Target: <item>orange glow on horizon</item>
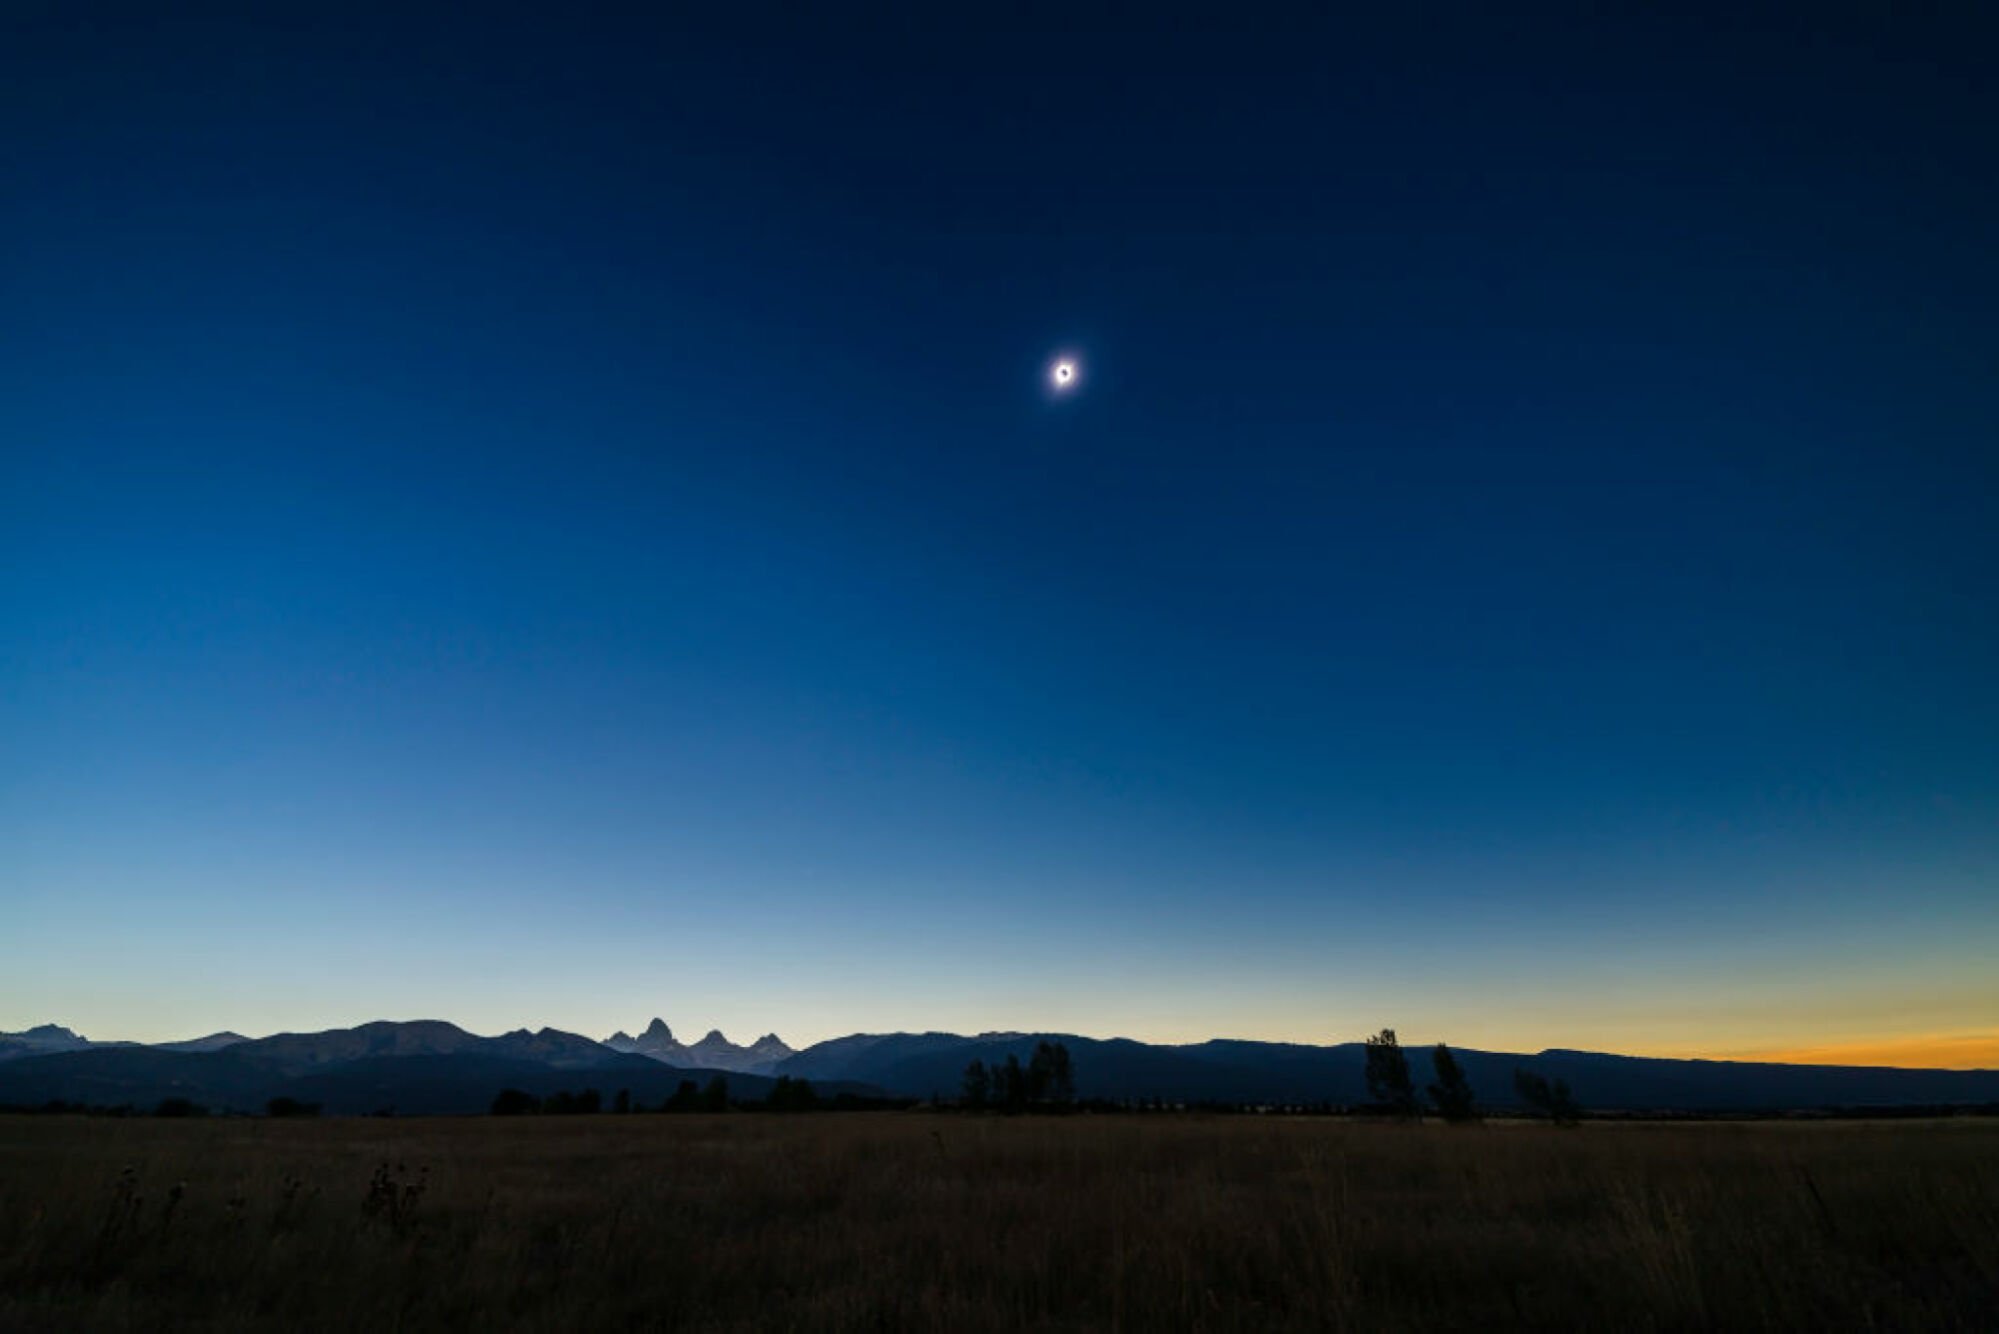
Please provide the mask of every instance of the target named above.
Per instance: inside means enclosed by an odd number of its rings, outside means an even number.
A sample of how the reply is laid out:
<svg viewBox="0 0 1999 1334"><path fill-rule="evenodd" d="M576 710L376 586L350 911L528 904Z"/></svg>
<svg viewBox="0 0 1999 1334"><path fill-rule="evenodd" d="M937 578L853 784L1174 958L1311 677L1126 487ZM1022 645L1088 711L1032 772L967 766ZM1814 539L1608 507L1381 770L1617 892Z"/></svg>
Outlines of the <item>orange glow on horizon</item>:
<svg viewBox="0 0 1999 1334"><path fill-rule="evenodd" d="M1999 1069L1999 1033L1921 1035L1809 1047L1799 1047L1730 1053L1725 1059L1801 1064L1960 1069Z"/></svg>

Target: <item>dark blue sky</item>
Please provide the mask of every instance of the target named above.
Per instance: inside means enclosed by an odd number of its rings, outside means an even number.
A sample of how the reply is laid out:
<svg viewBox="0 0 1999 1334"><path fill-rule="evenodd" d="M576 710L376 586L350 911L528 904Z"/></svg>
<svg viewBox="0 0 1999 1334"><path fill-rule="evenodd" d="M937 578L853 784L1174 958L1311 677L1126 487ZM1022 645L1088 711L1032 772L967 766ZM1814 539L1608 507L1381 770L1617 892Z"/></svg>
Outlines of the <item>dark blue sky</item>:
<svg viewBox="0 0 1999 1334"><path fill-rule="evenodd" d="M1469 1043L1734 1051L1999 1033L1999 704L1999 377L1995 24L1979 14L1496 18L1477 7L1181 25L1055 7L1007 21L810 19L728 7L398 12L12 5L0 34L0 1027L57 1018L112 1037L417 1016L606 1030L651 1016L811 1038L859 1027L1050 1027L1170 1038L1226 1033L1337 1040L1385 1023ZM1079 391L1051 399L1043 372L1065 350L1086 368Z"/></svg>

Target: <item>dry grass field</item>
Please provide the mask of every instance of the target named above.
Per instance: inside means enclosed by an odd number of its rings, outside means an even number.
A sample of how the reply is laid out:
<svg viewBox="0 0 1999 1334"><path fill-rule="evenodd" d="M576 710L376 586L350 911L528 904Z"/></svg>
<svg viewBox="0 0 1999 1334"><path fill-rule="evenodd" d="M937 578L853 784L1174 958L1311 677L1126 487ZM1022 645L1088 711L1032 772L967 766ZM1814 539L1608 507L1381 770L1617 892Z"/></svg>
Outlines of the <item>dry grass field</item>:
<svg viewBox="0 0 1999 1334"><path fill-rule="evenodd" d="M879 1113L322 1121L0 1118L0 1329L43 1329L1084 1330L1459 1329L1999 1329L1999 1124L1980 1122L1447 1127L1175 1116L1018 1119Z"/></svg>

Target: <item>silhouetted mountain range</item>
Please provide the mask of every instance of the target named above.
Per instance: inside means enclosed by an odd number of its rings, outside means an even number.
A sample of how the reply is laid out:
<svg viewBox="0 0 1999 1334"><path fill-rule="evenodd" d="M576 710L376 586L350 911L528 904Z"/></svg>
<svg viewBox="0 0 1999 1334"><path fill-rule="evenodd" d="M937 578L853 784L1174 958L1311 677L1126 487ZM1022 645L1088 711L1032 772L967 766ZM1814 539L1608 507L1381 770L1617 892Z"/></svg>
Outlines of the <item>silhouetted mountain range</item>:
<svg viewBox="0 0 1999 1334"><path fill-rule="evenodd" d="M323 1104L328 1112L478 1113L506 1086L543 1096L560 1089L629 1090L641 1104L658 1104L687 1077L703 1082L722 1071L737 1099L761 1100L779 1075L808 1080L821 1092L955 1097L968 1062L1002 1065L1010 1054L1026 1063L1039 1040L1061 1041L1071 1052L1078 1094L1085 1098L1262 1104L1366 1102L1362 1044L1323 1046L1232 1040L1176 1045L1029 1033L851 1035L794 1052L773 1035L741 1048L715 1032L694 1045L680 1044L658 1018L636 1039L620 1033L603 1043L549 1028L483 1037L441 1021L377 1022L353 1028L245 1039L231 1032L166 1044L94 1043L56 1024L0 1035L0 1104L34 1106L53 1101L143 1108L176 1096L220 1110L258 1110L278 1096ZM1841 1067L1631 1057L1563 1050L1525 1054L1454 1049L1481 1102L1494 1109L1516 1106L1513 1073L1522 1067L1567 1083L1585 1108L1630 1111L1742 1111L1999 1103L1999 1072ZM1408 1053L1419 1088L1430 1076L1427 1051L1413 1047Z"/></svg>
<svg viewBox="0 0 1999 1334"><path fill-rule="evenodd" d="M1196 1044L1166 1045L1058 1034L993 1033L973 1037L928 1033L850 1036L815 1045L773 1066L774 1073L801 1078L854 1080L910 1096L956 1095L965 1066L975 1058L992 1067L1012 1055L1026 1063L1039 1040L1061 1041L1071 1053L1079 1097L1241 1103L1365 1103L1365 1048L1360 1042L1326 1046L1218 1039ZM1949 1071L1644 1058L1561 1050L1524 1054L1453 1049L1480 1099L1489 1107L1517 1107L1513 1076L1520 1067L1567 1081L1584 1107L1609 1110L1708 1111L1999 1103L1999 1071ZM1431 1076L1428 1051L1417 1046L1407 1053L1419 1089Z"/></svg>
<svg viewBox="0 0 1999 1334"><path fill-rule="evenodd" d="M164 1051L212 1051L248 1040L241 1035L225 1031L199 1038L156 1044L141 1044L120 1041L94 1042L70 1029L54 1024L45 1024L16 1033L0 1033L0 1061L21 1057L107 1047L131 1048L146 1045Z"/></svg>
<svg viewBox="0 0 1999 1334"><path fill-rule="evenodd" d="M45 1026L19 1034L0 1034L0 1104L31 1107L56 1102L148 1109L164 1099L181 1098L217 1110L258 1111L280 1096L321 1105L332 1114L362 1114L388 1109L404 1114L471 1114L485 1112L503 1087L545 1096L560 1089L598 1088L606 1098L624 1088L642 1105L663 1102L685 1078L705 1083L717 1069L670 1065L651 1056L619 1051L581 1036L547 1028L484 1038L442 1021L374 1022L353 1028L243 1040L230 1033L168 1044L92 1043L67 1029ZM767 1097L774 1079L740 1071L725 1071L732 1097L753 1102ZM877 1092L843 1080L829 1080L817 1085L826 1094Z"/></svg>

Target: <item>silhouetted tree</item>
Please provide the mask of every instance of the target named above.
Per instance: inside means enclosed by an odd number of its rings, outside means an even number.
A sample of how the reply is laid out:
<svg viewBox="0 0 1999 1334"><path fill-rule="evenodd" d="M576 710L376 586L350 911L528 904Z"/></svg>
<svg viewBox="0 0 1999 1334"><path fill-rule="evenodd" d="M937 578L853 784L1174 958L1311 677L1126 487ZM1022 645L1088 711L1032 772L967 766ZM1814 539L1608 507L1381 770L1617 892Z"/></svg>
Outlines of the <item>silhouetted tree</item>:
<svg viewBox="0 0 1999 1334"><path fill-rule="evenodd" d="M322 1109L322 1104L314 1102L303 1102L290 1097L280 1096L267 1101L266 1114L274 1118L292 1118L317 1117Z"/></svg>
<svg viewBox="0 0 1999 1334"><path fill-rule="evenodd" d="M1473 1092L1461 1067L1445 1043L1437 1043L1431 1055L1437 1080L1428 1086L1429 1095L1438 1112L1447 1122L1461 1123L1475 1121L1478 1117Z"/></svg>
<svg viewBox="0 0 1999 1334"><path fill-rule="evenodd" d="M508 1088L502 1090L494 1099L490 1107L491 1114L498 1116L525 1115L539 1112L541 1107L540 1099L520 1089Z"/></svg>
<svg viewBox="0 0 1999 1334"><path fill-rule="evenodd" d="M1007 1057L1004 1066L1000 1068L996 1082L999 1101L1007 1112L1017 1112L1024 1109L1028 1100L1027 1072L1022 1067L1016 1055L1010 1053Z"/></svg>
<svg viewBox="0 0 1999 1334"><path fill-rule="evenodd" d="M1371 1099L1395 1115L1414 1118L1421 1115L1407 1061L1393 1029L1384 1028L1379 1034L1366 1039L1366 1082Z"/></svg>
<svg viewBox="0 0 1999 1334"><path fill-rule="evenodd" d="M629 1089L619 1089L614 1097L613 1106L614 1112L618 1114L627 1114L631 1111L632 1097Z"/></svg>
<svg viewBox="0 0 1999 1334"><path fill-rule="evenodd" d="M158 1117L173 1118L204 1117L208 1115L208 1108L183 1097L170 1097L160 1101L155 1107L154 1115Z"/></svg>
<svg viewBox="0 0 1999 1334"><path fill-rule="evenodd" d="M1074 1100L1074 1082L1071 1061L1065 1044L1043 1041L1038 1042L1028 1068L1028 1096L1031 1101L1066 1104Z"/></svg>
<svg viewBox="0 0 1999 1334"><path fill-rule="evenodd" d="M701 1096L698 1084L692 1079L683 1079L679 1083L675 1092L663 1105L663 1110L670 1112L691 1112L699 1110L701 1106Z"/></svg>
<svg viewBox="0 0 1999 1334"><path fill-rule="evenodd" d="M709 1081L702 1094L702 1109L711 1112L718 1112L727 1110L729 1102L729 1092L727 1080L718 1074Z"/></svg>
<svg viewBox="0 0 1999 1334"><path fill-rule="evenodd" d="M1522 1068L1515 1071L1515 1086L1517 1094L1530 1110L1549 1119L1558 1125L1575 1125L1580 1121L1581 1111L1565 1080L1557 1079L1551 1082L1537 1073Z"/></svg>
<svg viewBox="0 0 1999 1334"><path fill-rule="evenodd" d="M963 1075L961 1101L965 1106L976 1109L983 1109L990 1100L992 1092L992 1076L984 1062L975 1058L967 1066Z"/></svg>
<svg viewBox="0 0 1999 1334"><path fill-rule="evenodd" d="M1074 1068L1071 1056L1065 1044L1058 1042L1052 1046L1049 1097L1054 1101L1065 1104L1072 1103L1076 1097Z"/></svg>

